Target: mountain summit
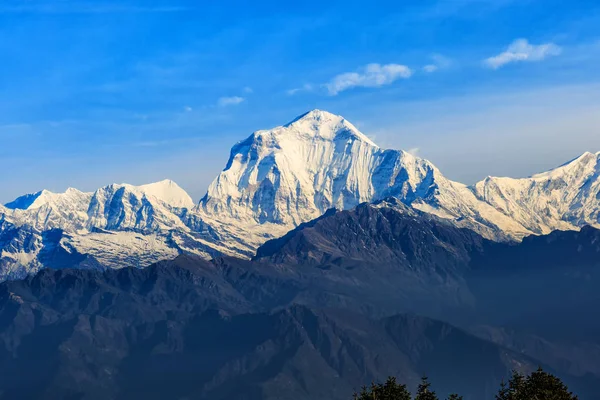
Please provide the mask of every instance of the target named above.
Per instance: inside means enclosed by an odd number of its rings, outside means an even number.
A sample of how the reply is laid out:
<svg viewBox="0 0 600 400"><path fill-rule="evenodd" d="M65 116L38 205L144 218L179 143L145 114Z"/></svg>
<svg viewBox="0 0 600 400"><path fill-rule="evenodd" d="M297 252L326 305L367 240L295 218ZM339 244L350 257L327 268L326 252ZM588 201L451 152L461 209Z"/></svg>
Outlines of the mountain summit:
<svg viewBox="0 0 600 400"><path fill-rule="evenodd" d="M212 221L212 225L225 236L240 236L235 232L242 226L246 227L242 240L254 247L270 235L281 235L301 223L318 217L330 208L349 209L361 203L374 201L393 196L407 204L445 218L460 220L460 224L491 238L520 237L530 232L526 229L484 202L478 200L466 186L446 179L432 163L403 151L382 149L342 117L320 110L313 110L282 126L256 132L233 147L226 167L212 183L197 209L204 219Z"/></svg>
<svg viewBox="0 0 600 400"><path fill-rule="evenodd" d="M377 196L371 177L373 171L387 167L390 174L394 174L394 164L403 163L398 159L411 156L399 151L394 157L384 156L384 152L369 139L341 116L318 110L313 110L285 125L269 130L258 131L234 146L225 169L210 186L206 195L200 203L200 208L208 215L255 221L259 223L269 222L287 224L298 224L321 215L326 210L333 207L342 209L351 207ZM428 166L421 167L410 170L415 182L422 181L427 172Z"/></svg>
<svg viewBox="0 0 600 400"><path fill-rule="evenodd" d="M342 117L320 110L313 110L285 125L269 130L258 131L234 146L226 167L210 186L206 195L201 201L200 208L209 215L264 222L297 224L317 217L330 208L347 209L366 201L388 196L397 192L408 198L429 196L434 189L433 178L437 171L432 164L402 151L386 150L381 149Z"/></svg>
<svg viewBox="0 0 600 400"><path fill-rule="evenodd" d="M340 133L344 134L354 139L366 142L372 146L376 146L367 136L362 133L352 124L341 116L317 109L315 109L300 116L283 126L283 128L291 128L296 132L301 132L301 135L307 135L315 137L320 137L324 139L333 139L333 135ZM264 132L271 132L269 131L261 131Z"/></svg>

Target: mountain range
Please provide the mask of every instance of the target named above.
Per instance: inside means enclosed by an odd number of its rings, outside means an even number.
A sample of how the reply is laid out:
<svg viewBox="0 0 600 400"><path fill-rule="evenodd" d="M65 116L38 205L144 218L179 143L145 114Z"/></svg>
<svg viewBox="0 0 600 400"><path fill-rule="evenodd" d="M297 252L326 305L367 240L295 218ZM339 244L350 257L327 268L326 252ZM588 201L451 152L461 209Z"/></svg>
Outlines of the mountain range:
<svg viewBox="0 0 600 400"><path fill-rule="evenodd" d="M411 209L437 217L498 242L520 241L526 236L547 234L555 230L577 230L586 225L600 227L600 153L587 153L551 171L520 179L490 177L471 186L449 180L430 162L400 150L382 149L342 117L319 110L313 110L280 127L257 132L233 146L226 167L212 183L204 197L196 205L184 190L169 180L141 186L113 184L87 194L72 188L63 193L40 192L26 195L0 207L0 280L19 279L45 268L76 267L86 269L118 268L131 265L141 267L182 254L196 255L208 259L225 256L251 259L260 246L269 240L281 237L298 226L321 216L331 209L347 210L366 202L374 202L392 197Z"/></svg>

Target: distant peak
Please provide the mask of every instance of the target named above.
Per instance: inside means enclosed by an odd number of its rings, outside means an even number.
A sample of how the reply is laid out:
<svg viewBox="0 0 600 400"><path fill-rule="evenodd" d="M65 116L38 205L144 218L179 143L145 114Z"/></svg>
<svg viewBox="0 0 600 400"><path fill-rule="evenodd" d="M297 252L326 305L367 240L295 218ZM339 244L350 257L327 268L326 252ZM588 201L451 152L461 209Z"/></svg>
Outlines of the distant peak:
<svg viewBox="0 0 600 400"><path fill-rule="evenodd" d="M600 155L600 152L596 153L592 153L588 151L573 159L551 170L531 176L531 178L538 179L545 179L551 177L561 176L567 174L572 174L585 173L585 171L590 171L598 165L598 159Z"/></svg>
<svg viewBox="0 0 600 400"><path fill-rule="evenodd" d="M314 109L307 112L297 117L285 125L283 126L288 127L300 121L305 121L309 120L318 121L322 121L329 120L327 121L336 120L343 121L344 119L343 117L323 110L318 109Z"/></svg>
<svg viewBox="0 0 600 400"><path fill-rule="evenodd" d="M321 132L320 136L334 138L340 131L350 132L353 137L369 144L373 146L378 147L374 142L356 128L356 127L343 117L320 109L315 109L299 116L287 124L282 128L295 129L305 132Z"/></svg>
<svg viewBox="0 0 600 400"><path fill-rule="evenodd" d="M75 188L69 187L65 192L65 194L82 194L85 192L79 191L81 190Z"/></svg>
<svg viewBox="0 0 600 400"><path fill-rule="evenodd" d="M586 151L579 156L572 160L573 161L584 159L591 157L595 157L597 154L598 153L594 153L587 151Z"/></svg>
<svg viewBox="0 0 600 400"><path fill-rule="evenodd" d="M78 195L83 195L83 192L73 188L68 188L64 193L57 193L44 189L38 192L24 195L19 197L13 201L6 204L6 208L13 209L29 210L38 208L50 203L61 201L66 198L71 198Z"/></svg>
<svg viewBox="0 0 600 400"><path fill-rule="evenodd" d="M143 196L155 198L173 207L182 208L193 208L195 204L189 194L176 183L168 178L160 181L137 186L126 183L119 184L115 183L102 187L95 192L101 196L112 195L112 193L120 190L124 190L132 193L137 196Z"/></svg>
<svg viewBox="0 0 600 400"><path fill-rule="evenodd" d="M169 179L165 179L163 180L147 184L141 186L142 188L155 187L169 187L173 186L175 187L179 187L175 182Z"/></svg>
<svg viewBox="0 0 600 400"><path fill-rule="evenodd" d="M31 207L31 206L43 193L48 191L43 190L35 193L26 194L19 197L11 202L5 204L5 207L9 209L18 209L25 210Z"/></svg>
<svg viewBox="0 0 600 400"><path fill-rule="evenodd" d="M600 153L600 152L596 153L591 153L593 152L586 151L586 152L562 165L557 168L559 168L567 166L573 164L577 163L586 162L596 158Z"/></svg>
<svg viewBox="0 0 600 400"><path fill-rule="evenodd" d="M157 182L139 186L139 189L147 195L151 195L163 201L172 206L182 208L192 208L195 204L189 194L176 183L168 178Z"/></svg>

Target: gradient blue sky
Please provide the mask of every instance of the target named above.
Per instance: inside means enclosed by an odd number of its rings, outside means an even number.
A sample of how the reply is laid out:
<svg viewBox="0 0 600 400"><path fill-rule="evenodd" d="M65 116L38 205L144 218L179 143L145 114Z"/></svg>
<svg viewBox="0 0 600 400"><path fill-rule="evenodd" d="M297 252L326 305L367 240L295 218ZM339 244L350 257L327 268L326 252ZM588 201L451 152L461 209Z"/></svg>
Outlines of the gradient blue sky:
<svg viewBox="0 0 600 400"><path fill-rule="evenodd" d="M171 177L199 200L211 180L225 164L231 145L256 130L280 125L315 107L343 115L382 146L409 150L433 161L449 178L470 183L489 175L525 176L558 165L585 151L600 151L600 5L599 1L529 0L431 0L351 2L210 1L74 1L1 0L0 9L0 201L6 202L21 194L45 188L58 192L72 186L87 191L112 182L140 184Z"/></svg>

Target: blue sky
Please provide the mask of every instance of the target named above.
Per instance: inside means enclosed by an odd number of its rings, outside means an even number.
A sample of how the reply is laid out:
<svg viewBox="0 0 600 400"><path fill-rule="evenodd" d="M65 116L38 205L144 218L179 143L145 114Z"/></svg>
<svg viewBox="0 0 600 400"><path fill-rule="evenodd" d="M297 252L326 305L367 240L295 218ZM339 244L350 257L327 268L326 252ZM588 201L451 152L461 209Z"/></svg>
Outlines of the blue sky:
<svg viewBox="0 0 600 400"><path fill-rule="evenodd" d="M585 151L600 151L600 5L599 1L527 0L427 0L376 2L275 2L133 1L1 0L0 11L0 202L43 188L60 191L72 186L87 191L116 181L140 184L167 178L177 181L198 200L226 161L231 145L256 130L280 125L315 107L345 116L382 146L410 150L434 162L449 178L470 183L489 175L525 176L562 163Z"/></svg>

